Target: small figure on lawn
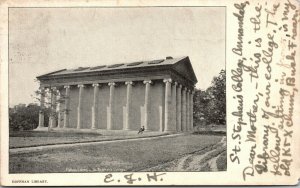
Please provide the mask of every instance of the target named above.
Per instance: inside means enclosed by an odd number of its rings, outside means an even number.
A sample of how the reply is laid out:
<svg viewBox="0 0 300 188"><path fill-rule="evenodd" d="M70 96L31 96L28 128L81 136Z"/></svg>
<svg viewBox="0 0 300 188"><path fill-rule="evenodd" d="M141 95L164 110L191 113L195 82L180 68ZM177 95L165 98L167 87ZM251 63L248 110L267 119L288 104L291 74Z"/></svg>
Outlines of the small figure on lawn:
<svg viewBox="0 0 300 188"><path fill-rule="evenodd" d="M142 133L141 134L143 133L145 129L143 125L139 130L138 134Z"/></svg>

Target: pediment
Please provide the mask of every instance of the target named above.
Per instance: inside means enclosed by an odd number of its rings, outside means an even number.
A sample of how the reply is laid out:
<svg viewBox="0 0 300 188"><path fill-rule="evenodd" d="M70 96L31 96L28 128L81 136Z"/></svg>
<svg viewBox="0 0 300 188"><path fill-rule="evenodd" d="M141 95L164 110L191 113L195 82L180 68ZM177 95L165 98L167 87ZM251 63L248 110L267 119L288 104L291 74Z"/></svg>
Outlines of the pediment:
<svg viewBox="0 0 300 188"><path fill-rule="evenodd" d="M191 63L189 59L189 57L187 57L179 61L172 66L173 69L181 75L185 77L187 79L193 82L194 84L197 83L197 79L193 69Z"/></svg>

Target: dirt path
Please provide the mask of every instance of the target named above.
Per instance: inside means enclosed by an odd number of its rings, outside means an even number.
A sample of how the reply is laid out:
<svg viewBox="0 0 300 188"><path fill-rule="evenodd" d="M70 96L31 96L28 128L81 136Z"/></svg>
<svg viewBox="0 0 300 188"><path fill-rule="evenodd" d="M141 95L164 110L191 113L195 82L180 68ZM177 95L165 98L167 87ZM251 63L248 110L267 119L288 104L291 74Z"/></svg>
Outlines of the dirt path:
<svg viewBox="0 0 300 188"><path fill-rule="evenodd" d="M226 152L226 137L223 137L221 141L215 145L211 145L203 149L186 155L178 159L162 164L149 168L141 170L142 171L218 171L217 162L218 159L222 153Z"/></svg>

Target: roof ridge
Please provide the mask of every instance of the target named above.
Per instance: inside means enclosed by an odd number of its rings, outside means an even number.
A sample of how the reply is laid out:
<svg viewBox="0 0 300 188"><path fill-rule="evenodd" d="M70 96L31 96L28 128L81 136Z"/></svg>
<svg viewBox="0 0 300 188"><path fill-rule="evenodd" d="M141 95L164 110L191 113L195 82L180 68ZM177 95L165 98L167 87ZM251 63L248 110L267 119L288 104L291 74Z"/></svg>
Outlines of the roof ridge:
<svg viewBox="0 0 300 188"><path fill-rule="evenodd" d="M158 61L162 61L162 62L164 61L180 59L180 60L185 58L189 56L174 57L176 58L169 56L166 57L170 57L173 59L156 59L146 60L142 60L126 62L118 62L110 64L104 64L92 66L85 66L90 68L88 69L91 70L97 70L92 68L98 67L102 67L101 68L105 67L109 67L114 65L121 65L121 64L125 66L128 66L128 64L140 63L140 64L136 64L139 65L147 62ZM79 68L80 67L76 67L76 68L65 69L68 70L74 70ZM129 67L133 66L132 67L136 65L129 65L131 66ZM139 62L143 62L141 63ZM154 62L153 64L155 64ZM118 67L120 66L116 66Z"/></svg>
<svg viewBox="0 0 300 188"><path fill-rule="evenodd" d="M78 67L69 69L65 69L48 73L40 76L38 77L47 76L51 76L67 74L79 73L96 72L101 71L99 72L105 71L126 69L126 70L130 69L141 68L147 68L159 66L169 66L173 65L186 58L188 58L188 56L177 57L175 58L168 56L169 57L163 59L159 59L145 60L132 62L124 63L119 63L103 65L90 66L86 65L82 65Z"/></svg>

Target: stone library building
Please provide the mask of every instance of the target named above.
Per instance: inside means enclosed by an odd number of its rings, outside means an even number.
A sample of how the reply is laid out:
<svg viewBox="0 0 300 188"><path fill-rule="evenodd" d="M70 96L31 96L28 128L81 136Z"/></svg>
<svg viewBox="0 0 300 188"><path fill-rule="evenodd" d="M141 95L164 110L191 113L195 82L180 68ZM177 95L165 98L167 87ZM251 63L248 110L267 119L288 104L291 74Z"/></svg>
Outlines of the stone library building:
<svg viewBox="0 0 300 188"><path fill-rule="evenodd" d="M176 132L184 132L193 130L193 99L194 89L197 79L193 70L189 57L174 58L169 56L164 59L147 61L142 61L123 64L103 65L92 67L79 67L75 69L63 69L36 77L40 83L41 95L40 104L43 109L45 106L45 89L50 90L50 100L52 112L49 118L49 127L53 129L72 130L72 129L83 130L87 129L136 131L143 127L145 131ZM44 111L42 109L39 115L39 124L38 129L45 127Z"/></svg>

